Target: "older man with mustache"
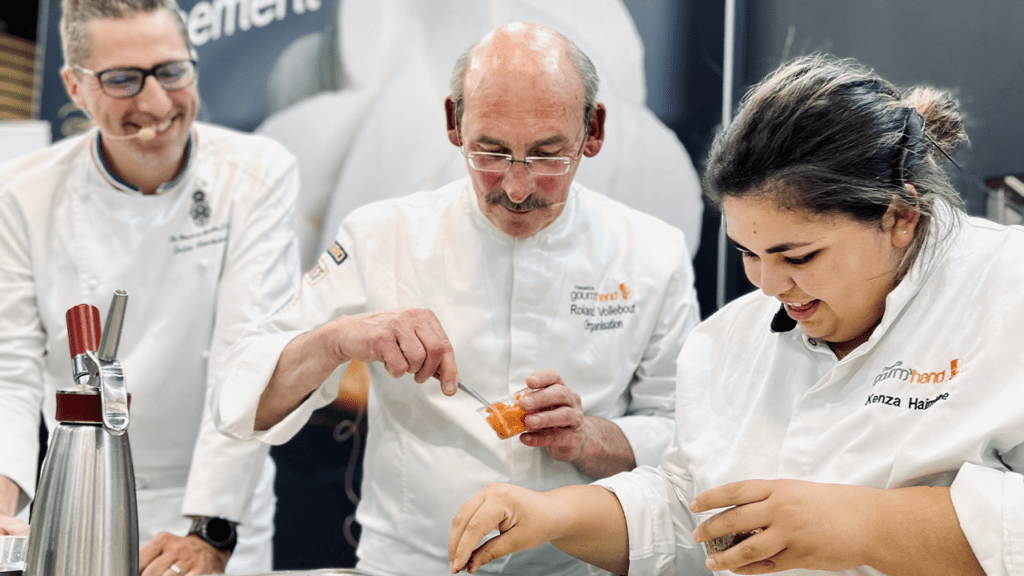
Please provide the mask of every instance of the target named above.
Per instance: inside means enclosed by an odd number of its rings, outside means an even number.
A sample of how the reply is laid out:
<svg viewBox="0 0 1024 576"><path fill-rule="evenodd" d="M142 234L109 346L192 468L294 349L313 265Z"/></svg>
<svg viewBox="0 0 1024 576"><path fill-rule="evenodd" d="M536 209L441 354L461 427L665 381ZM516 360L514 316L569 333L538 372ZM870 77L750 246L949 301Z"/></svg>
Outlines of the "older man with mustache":
<svg viewBox="0 0 1024 576"><path fill-rule="evenodd" d="M534 488L584 483L660 459L673 431L675 359L698 314L688 253L681 231L572 182L581 160L598 154L604 140L605 106L596 101L597 75L587 56L555 30L531 24L514 24L495 29L457 61L445 106L449 141L463 151L470 176L436 190L372 204L355 211L342 223L336 241L309 272L291 305L231 351L215 404L222 432L277 443L288 441L315 409L334 399L340 367L353 358L370 363L369 425L362 494L356 517L362 526L357 567L368 574L438 574L448 572L447 533L459 504L490 482L504 481ZM479 405L468 394L455 395L460 379L492 401L526 387L533 392L519 400L525 432L516 439L501 440L477 412ZM486 570L516 574L588 574L588 567L549 545L517 554ZM418 152L397 140L378 153L411 157ZM423 385L434 376L441 384Z"/></svg>

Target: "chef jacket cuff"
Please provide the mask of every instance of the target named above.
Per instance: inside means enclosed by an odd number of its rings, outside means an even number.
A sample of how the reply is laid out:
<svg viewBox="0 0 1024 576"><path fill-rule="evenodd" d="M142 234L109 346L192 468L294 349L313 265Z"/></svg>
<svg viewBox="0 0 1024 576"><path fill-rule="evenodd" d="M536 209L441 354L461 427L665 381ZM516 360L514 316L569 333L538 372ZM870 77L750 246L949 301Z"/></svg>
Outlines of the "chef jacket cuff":
<svg viewBox="0 0 1024 576"><path fill-rule="evenodd" d="M223 433L239 439L257 438L269 444L283 444L293 437L305 424L313 411L331 402L337 395L337 386L325 383L337 380L331 377L279 423L265 431L255 431L254 426L260 398L272 376L282 352L289 342L302 332L294 331L261 336L250 342L247 348L233 365L228 368L226 377L221 385L216 402L217 428Z"/></svg>
<svg viewBox="0 0 1024 576"><path fill-rule="evenodd" d="M617 418L612 420L621 430L629 443L632 450L636 466L656 466L661 464L664 452L672 438L674 433L674 419L658 416L630 415Z"/></svg>
<svg viewBox="0 0 1024 576"><path fill-rule="evenodd" d="M674 540L673 523L665 494L656 487L665 485L657 471L649 467L642 467L630 472L621 473L592 483L613 492L621 505L626 519L629 549L629 576L675 574L674 559Z"/></svg>
<svg viewBox="0 0 1024 576"><path fill-rule="evenodd" d="M1012 472L1005 472L965 462L950 488L951 497L961 528L977 558L988 576L1007 576L1024 574L1024 475Z"/></svg>

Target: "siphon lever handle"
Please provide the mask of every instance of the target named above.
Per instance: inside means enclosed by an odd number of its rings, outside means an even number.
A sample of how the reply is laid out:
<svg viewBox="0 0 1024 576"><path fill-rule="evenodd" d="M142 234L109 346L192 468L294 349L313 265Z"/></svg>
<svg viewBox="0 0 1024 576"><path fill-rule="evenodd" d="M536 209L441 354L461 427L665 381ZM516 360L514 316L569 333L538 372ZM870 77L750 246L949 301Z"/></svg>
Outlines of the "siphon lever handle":
<svg viewBox="0 0 1024 576"><path fill-rule="evenodd" d="M116 290L107 316L97 356L101 365L101 374L99 390L101 399L104 429L116 436L123 434L129 426L128 397L123 371L116 357L127 305L128 295L125 290Z"/></svg>

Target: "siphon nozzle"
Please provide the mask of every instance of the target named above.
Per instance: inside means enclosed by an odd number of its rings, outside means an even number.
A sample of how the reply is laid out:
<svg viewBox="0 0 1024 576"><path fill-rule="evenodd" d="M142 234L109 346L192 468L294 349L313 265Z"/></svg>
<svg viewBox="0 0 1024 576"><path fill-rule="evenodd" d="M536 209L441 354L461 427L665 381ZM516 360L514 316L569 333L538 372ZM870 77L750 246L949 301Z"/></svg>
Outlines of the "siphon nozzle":
<svg viewBox="0 0 1024 576"><path fill-rule="evenodd" d="M113 361L116 357L127 304L128 295L126 291L122 290L116 290L112 299L111 307L108 312L104 328L102 334L98 355L100 360Z"/></svg>

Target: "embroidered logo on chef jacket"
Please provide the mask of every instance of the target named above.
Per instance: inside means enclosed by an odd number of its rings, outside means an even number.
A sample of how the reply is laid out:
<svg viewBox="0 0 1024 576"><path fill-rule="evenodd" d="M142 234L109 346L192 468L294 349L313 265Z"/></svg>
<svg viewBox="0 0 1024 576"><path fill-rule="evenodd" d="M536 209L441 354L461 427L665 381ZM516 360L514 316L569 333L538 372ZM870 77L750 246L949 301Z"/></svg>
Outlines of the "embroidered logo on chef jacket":
<svg viewBox="0 0 1024 576"><path fill-rule="evenodd" d="M600 331L615 330L623 328L625 319L637 313L637 305L633 294L625 283L620 283L612 290L600 291L593 286L587 285L574 285L570 293L569 304L569 315L583 317L583 328L592 333Z"/></svg>
<svg viewBox="0 0 1024 576"><path fill-rule="evenodd" d="M949 362L949 368L938 371L919 370L904 365L903 361L898 361L892 365L883 368L874 380L873 385L889 380L898 380L915 384L933 384L942 383L955 378L961 371L961 359L954 359Z"/></svg>
<svg viewBox="0 0 1024 576"><path fill-rule="evenodd" d="M229 228L229 224L225 223L195 231L183 232L169 237L170 242L174 255L191 252L213 246L225 243L227 240L227 235Z"/></svg>
<svg viewBox="0 0 1024 576"><path fill-rule="evenodd" d="M873 381L872 386L885 382L894 382L898 384L911 384L914 389L918 389L918 385L932 385L948 383L958 376L963 371L963 362L959 359L954 359L949 362L949 367L935 371L920 370L904 365L903 361L897 361L893 365L884 367ZM904 396L881 394L869 394L864 406L876 404L908 409L913 410L925 410L949 398L950 392L938 393L930 386L919 392L915 390Z"/></svg>
<svg viewBox="0 0 1024 576"><path fill-rule="evenodd" d="M339 243L335 242L327 251L336 264L340 265L342 263L347 259L347 253Z"/></svg>
<svg viewBox="0 0 1024 576"><path fill-rule="evenodd" d="M328 271L326 264L323 258L320 258L312 268L306 273L305 278L310 287L314 285L327 275Z"/></svg>
<svg viewBox="0 0 1024 576"><path fill-rule="evenodd" d="M210 203L206 201L206 194L201 190L196 190L192 195L192 208L189 208L188 215L192 217L192 221L196 223L196 226L203 227L210 221L210 214L212 211L210 208Z"/></svg>

